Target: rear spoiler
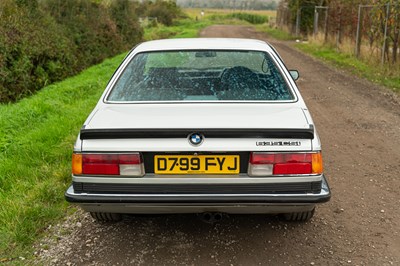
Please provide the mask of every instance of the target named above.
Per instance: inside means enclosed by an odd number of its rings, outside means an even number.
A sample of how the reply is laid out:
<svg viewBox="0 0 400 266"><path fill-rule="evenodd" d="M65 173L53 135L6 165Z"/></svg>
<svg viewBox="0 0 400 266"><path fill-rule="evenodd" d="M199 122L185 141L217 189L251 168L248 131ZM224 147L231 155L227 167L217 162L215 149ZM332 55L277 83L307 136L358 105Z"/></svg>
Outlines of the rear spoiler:
<svg viewBox="0 0 400 266"><path fill-rule="evenodd" d="M299 129L225 129L215 129L217 128L209 129L159 129L157 128L151 129L88 129L82 128L80 132L80 140L91 139L136 139L159 138L188 138L189 134L196 133L201 134L205 136L205 138L273 138L314 139L314 129L313 125L309 125L309 128Z"/></svg>

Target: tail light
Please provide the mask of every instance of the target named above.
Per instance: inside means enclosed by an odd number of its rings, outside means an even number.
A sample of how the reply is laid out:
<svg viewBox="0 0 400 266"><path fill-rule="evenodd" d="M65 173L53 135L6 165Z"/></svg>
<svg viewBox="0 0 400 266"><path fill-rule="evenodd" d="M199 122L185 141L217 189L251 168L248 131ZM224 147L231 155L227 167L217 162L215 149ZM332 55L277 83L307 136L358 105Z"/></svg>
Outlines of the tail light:
<svg viewBox="0 0 400 266"><path fill-rule="evenodd" d="M317 174L322 174L323 170L322 161L322 155L320 152L314 153L272 153L253 152L250 156L248 174L251 176L285 175Z"/></svg>
<svg viewBox="0 0 400 266"><path fill-rule="evenodd" d="M72 171L74 175L109 175L132 176L144 176L144 169L142 157L139 153L123 154L82 154L74 153L72 160Z"/></svg>

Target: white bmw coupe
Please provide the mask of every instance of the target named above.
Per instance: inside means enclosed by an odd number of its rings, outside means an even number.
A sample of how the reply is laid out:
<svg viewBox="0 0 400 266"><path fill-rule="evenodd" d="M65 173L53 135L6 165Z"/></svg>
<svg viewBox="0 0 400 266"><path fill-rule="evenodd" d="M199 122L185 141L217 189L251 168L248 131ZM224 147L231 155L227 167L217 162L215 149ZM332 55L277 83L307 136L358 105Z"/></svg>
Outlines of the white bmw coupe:
<svg viewBox="0 0 400 266"><path fill-rule="evenodd" d="M259 213L282 214L287 220L306 221L313 216L316 204L328 201L332 195L323 172L321 145L314 123L296 85L298 71L288 71L280 57L271 45L263 41L243 39L199 39L151 40L136 46L126 57L111 79L98 103L83 125L74 147L72 163L72 184L65 193L67 201L79 205L99 221L115 221L121 219L122 214L173 213L205 213L208 219L219 219L222 213Z"/></svg>

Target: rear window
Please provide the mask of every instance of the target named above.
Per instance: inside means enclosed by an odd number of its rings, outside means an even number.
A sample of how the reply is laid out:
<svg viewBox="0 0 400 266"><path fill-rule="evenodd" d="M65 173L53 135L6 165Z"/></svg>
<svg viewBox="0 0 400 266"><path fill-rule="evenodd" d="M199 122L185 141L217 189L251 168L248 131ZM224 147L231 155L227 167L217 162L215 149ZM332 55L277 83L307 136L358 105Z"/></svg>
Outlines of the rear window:
<svg viewBox="0 0 400 266"><path fill-rule="evenodd" d="M118 102L141 101L272 101L293 100L294 97L278 69L271 58L267 53L259 51L214 51L200 50L198 51L177 51L140 53L133 57L115 84L108 96L106 101Z"/></svg>

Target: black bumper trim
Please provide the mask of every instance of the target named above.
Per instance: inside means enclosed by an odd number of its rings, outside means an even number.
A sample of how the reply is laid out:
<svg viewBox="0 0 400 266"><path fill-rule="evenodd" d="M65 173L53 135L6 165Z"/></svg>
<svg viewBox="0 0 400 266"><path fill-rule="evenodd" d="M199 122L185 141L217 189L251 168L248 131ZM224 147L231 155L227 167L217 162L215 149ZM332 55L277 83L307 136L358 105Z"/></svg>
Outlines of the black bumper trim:
<svg viewBox="0 0 400 266"><path fill-rule="evenodd" d="M184 194L180 195L172 194L135 194L97 194L75 193L72 184L65 193L65 197L68 202L80 204L105 204L109 203L120 204L203 204L218 204L231 203L236 204L245 203L276 204L310 204L321 203L329 201L331 196L331 193L325 177L323 175L321 189L319 193L314 194L310 193L288 194L222 194L224 195L218 194Z"/></svg>
<svg viewBox="0 0 400 266"><path fill-rule="evenodd" d="M187 138L189 134L196 132L202 134L207 138L276 138L313 139L314 137L314 128L311 124L309 128L301 129L225 129L167 129L123 129L125 128L117 129L88 129L82 128L80 132L80 139L109 139L144 138Z"/></svg>

